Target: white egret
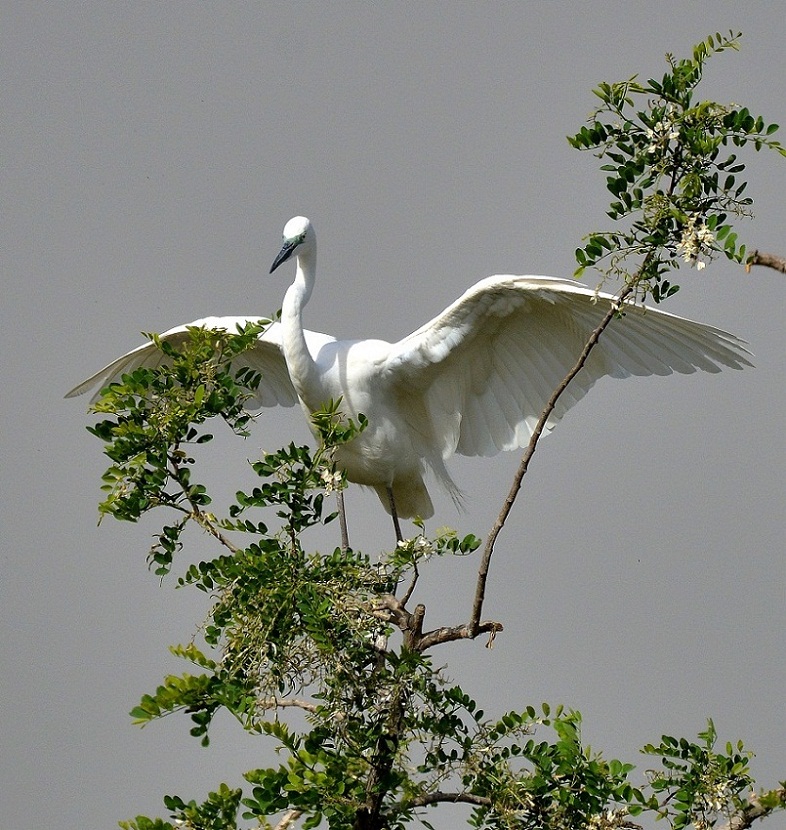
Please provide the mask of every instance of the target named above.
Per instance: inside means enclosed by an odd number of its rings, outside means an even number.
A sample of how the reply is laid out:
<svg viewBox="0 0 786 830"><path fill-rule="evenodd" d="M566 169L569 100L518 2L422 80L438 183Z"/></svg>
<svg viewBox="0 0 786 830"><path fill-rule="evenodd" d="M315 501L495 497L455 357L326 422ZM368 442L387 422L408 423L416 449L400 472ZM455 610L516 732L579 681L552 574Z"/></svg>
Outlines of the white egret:
<svg viewBox="0 0 786 830"><path fill-rule="evenodd" d="M317 245L313 225L304 217L295 217L284 226L284 244L270 271L295 256L296 275L283 300L281 322L272 324L242 358L262 374L262 382L249 407L301 404L307 415L341 397L343 413L355 419L361 412L369 419L367 428L337 453L337 461L351 481L374 488L387 512L404 518L432 516L433 506L423 478L427 467L455 500L460 495L444 464L452 454L490 456L500 451L524 447L551 393L573 366L591 331L598 325L615 298L572 280L540 276L494 276L481 280L435 318L396 343L370 339L342 341L303 328L302 316L315 282ZM742 340L722 330L657 310L627 305L623 319L611 322L585 365L562 396L546 427L550 429L601 377L720 371L721 365L738 369L751 364ZM67 397L105 386L138 367L158 364L164 356L149 342L114 361L68 393ZM208 317L188 325L236 331L236 324L254 321L256 317ZM186 338L186 325L166 331L161 337L175 343Z"/></svg>

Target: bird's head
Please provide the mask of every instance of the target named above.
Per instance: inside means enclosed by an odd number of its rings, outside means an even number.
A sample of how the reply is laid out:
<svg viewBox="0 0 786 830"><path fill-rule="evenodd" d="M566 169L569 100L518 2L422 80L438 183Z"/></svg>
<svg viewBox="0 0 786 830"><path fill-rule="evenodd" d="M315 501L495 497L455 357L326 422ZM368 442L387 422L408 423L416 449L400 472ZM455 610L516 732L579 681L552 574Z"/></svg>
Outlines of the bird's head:
<svg viewBox="0 0 786 830"><path fill-rule="evenodd" d="M270 269L270 274L280 265L289 259L298 248L302 254L307 250L313 251L316 241L315 233L312 224L306 217L296 216L288 221L283 230L283 245L279 253L276 257Z"/></svg>

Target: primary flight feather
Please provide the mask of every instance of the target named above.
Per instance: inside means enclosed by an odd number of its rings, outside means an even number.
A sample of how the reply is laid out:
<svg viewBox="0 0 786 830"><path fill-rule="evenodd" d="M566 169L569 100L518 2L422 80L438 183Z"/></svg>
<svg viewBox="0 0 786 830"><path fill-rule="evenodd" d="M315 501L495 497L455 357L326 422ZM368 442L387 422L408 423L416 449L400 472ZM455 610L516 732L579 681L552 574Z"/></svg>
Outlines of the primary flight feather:
<svg viewBox="0 0 786 830"><path fill-rule="evenodd" d="M247 403L250 408L300 403L308 415L340 397L344 414L355 419L362 413L369 419L367 429L338 450L336 459L351 481L374 488L389 513L391 495L399 517L430 517L434 510L424 480L426 466L455 498L459 493L444 464L452 454L485 455L526 446L546 402L576 361L590 335L616 298L597 292L576 281L544 276L492 276L480 281L436 317L395 344L380 340L341 341L303 328L302 315L313 288L316 271L316 236L311 222L303 217L294 217L284 226L284 244L270 272L292 257L296 258L296 278L285 294L280 323L272 323L240 360L263 374L258 391ZM743 342L727 332L662 311L626 305L624 316L607 327L586 363L562 395L546 427L550 429L601 377L720 371L723 366L737 369L752 365ZM120 357L69 392L67 398L104 387L140 366L154 366L167 358L149 342ZM260 317L208 317L187 325L234 331L238 325L256 321ZM187 326L180 326L163 333L161 338L176 343L187 338Z"/></svg>

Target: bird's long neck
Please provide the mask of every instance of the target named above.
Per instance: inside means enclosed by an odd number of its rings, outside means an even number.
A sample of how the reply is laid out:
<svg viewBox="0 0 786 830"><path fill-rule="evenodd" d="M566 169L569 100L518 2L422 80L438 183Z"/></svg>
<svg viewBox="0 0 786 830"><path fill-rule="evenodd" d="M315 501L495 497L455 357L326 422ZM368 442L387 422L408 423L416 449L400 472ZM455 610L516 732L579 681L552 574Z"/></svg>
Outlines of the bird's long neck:
<svg viewBox="0 0 786 830"><path fill-rule="evenodd" d="M316 263L316 252L312 250L298 253L295 280L287 291L283 300L281 321L282 325L284 353L290 376L299 397L312 412L322 405L319 373L313 357L309 352L303 331L302 312L311 295L315 279Z"/></svg>

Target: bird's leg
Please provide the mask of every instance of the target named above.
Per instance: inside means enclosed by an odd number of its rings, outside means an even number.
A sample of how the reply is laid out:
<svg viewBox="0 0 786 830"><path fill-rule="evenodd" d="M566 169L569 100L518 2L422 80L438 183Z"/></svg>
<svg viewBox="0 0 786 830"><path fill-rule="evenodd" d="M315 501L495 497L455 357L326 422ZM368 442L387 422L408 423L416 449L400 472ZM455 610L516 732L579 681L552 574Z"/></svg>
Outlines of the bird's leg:
<svg viewBox="0 0 786 830"><path fill-rule="evenodd" d="M341 538L341 549L344 554L349 550L349 545L348 532L345 509L343 490L339 489L337 492L337 499Z"/></svg>
<svg viewBox="0 0 786 830"><path fill-rule="evenodd" d="M403 541L403 537L401 531L395 504L393 492L391 487L387 486L386 488L388 496L397 542Z"/></svg>

